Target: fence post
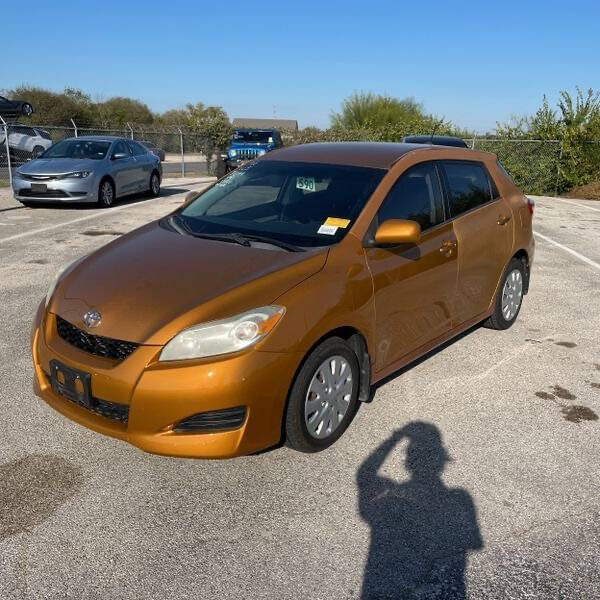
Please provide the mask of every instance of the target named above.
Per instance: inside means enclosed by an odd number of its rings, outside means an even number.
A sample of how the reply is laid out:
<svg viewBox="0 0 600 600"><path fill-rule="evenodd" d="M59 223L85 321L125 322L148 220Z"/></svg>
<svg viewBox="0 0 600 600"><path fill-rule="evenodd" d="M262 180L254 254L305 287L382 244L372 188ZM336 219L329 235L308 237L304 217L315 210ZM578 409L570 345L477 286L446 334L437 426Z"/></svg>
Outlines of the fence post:
<svg viewBox="0 0 600 600"><path fill-rule="evenodd" d="M129 123L126 123L127 126L130 132L130 137L133 141L134 138L134 135L133 130Z"/></svg>
<svg viewBox="0 0 600 600"><path fill-rule="evenodd" d="M473 137L471 149L475 149L476 136L474 133Z"/></svg>
<svg viewBox="0 0 600 600"><path fill-rule="evenodd" d="M78 138L78 130L76 125L73 119L71 118L70 120L73 126L74 130L74 137Z"/></svg>
<svg viewBox="0 0 600 600"><path fill-rule="evenodd" d="M555 188L555 196L558 196L558 192L560 179L560 170L563 153L563 144L561 140L560 145L560 149L557 164L557 172Z"/></svg>
<svg viewBox="0 0 600 600"><path fill-rule="evenodd" d="M9 180L9 184L12 189L12 174L11 161L10 152L8 126L4 119L0 115L0 120L1 120L4 132L5 138L5 143L7 156L7 160Z"/></svg>
<svg viewBox="0 0 600 600"><path fill-rule="evenodd" d="M178 128L180 139L181 162L181 176L185 178L185 168L184 147L184 143L182 129Z"/></svg>

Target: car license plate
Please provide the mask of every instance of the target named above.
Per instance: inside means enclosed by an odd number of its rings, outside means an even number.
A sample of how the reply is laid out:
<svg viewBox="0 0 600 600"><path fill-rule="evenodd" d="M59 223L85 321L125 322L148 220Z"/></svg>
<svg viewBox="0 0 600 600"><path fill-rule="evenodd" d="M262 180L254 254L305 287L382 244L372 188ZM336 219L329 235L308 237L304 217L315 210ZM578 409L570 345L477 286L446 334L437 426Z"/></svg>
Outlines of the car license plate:
<svg viewBox="0 0 600 600"><path fill-rule="evenodd" d="M90 408L91 404L91 378L90 374L67 366L57 360L50 360L50 375L51 385L54 392L86 408Z"/></svg>
<svg viewBox="0 0 600 600"><path fill-rule="evenodd" d="M33 183L32 182L31 187L32 192L36 192L38 193L47 191L47 184Z"/></svg>

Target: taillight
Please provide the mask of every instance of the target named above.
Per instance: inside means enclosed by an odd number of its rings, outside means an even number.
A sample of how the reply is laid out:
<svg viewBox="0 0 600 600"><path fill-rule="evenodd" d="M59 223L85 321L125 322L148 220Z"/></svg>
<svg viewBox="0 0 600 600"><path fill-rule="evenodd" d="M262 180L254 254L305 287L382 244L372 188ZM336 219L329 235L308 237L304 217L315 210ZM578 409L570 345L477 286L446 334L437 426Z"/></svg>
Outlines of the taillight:
<svg viewBox="0 0 600 600"><path fill-rule="evenodd" d="M533 216L534 212L535 205L535 201L532 199L528 197L525 197L530 215Z"/></svg>

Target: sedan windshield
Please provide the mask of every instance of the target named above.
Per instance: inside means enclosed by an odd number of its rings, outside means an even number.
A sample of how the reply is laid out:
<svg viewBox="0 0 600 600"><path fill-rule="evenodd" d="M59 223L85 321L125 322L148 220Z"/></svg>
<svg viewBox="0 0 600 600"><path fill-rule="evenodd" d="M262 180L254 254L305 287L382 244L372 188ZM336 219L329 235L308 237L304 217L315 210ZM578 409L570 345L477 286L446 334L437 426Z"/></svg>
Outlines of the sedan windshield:
<svg viewBox="0 0 600 600"><path fill-rule="evenodd" d="M85 159L94 159L99 160L104 159L112 143L108 141L80 140L63 140L52 146L38 157L41 158L62 158Z"/></svg>
<svg viewBox="0 0 600 600"><path fill-rule="evenodd" d="M253 143L264 143L262 144L273 142L273 133L269 131L237 131L233 133L232 141L236 142Z"/></svg>
<svg viewBox="0 0 600 600"><path fill-rule="evenodd" d="M385 170L361 167L265 160L249 164L232 172L177 213L184 230L192 234L258 236L301 247L327 246L339 242L350 228L385 173Z"/></svg>

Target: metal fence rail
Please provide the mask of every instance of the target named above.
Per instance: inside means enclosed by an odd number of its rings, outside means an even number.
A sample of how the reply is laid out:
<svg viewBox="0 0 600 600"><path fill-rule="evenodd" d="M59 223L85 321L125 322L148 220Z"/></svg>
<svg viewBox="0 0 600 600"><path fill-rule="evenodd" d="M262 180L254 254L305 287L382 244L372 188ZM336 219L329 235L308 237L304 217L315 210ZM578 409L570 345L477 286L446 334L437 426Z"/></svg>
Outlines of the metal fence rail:
<svg viewBox="0 0 600 600"><path fill-rule="evenodd" d="M19 123L6 123L0 119L0 185L10 183L11 173L22 164L30 160L53 143L65 138L89 135L110 135L150 142L163 150L165 155L163 165L164 177L205 175L213 172L212 165L208 163L202 149L207 147L206 140L200 135L176 128L161 130L148 126L127 124L121 127L110 128L86 127L71 121L71 126L32 125ZM499 139L476 138L465 140L471 148L495 153L523 192L534 194L555 194L577 183L571 176L574 171L583 170L600 180L600 142L583 142L577 155L563 153L561 142L556 140Z"/></svg>

